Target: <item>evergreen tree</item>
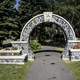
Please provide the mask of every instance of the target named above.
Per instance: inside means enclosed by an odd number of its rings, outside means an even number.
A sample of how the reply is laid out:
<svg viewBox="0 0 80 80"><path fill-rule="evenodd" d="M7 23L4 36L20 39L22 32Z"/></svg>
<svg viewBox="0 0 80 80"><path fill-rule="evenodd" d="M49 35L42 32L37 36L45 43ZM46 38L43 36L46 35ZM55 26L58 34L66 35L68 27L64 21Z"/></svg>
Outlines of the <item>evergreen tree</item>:
<svg viewBox="0 0 80 80"><path fill-rule="evenodd" d="M22 30L22 29L27 21L36 15L42 13L46 11L51 11L56 14L60 15L66 19L71 23L73 27L76 32L80 32L80 26L79 28L80 22L80 1L78 0L64 0L66 1L62 0L22 0L18 3L20 4L18 9L16 10L15 6L16 2L15 0L0 0L0 39L1 41L5 39L5 40L7 39L11 39L16 40L20 38L20 34ZM38 31L41 31L39 30L40 28L39 29L38 27ZM42 28L40 29L44 30L46 29L42 29ZM50 31L48 31L49 33L50 35ZM38 35L40 35L39 32ZM80 37L79 34L78 37ZM43 26L45 25L40 25ZM46 34L45 35L46 37Z"/></svg>
<svg viewBox="0 0 80 80"><path fill-rule="evenodd" d="M76 32L76 28L79 33L80 31L79 32L80 18L80 1L78 0L64 0L66 1L62 0L21 0L21 3L19 11L20 16L19 21L20 19L20 23L22 23L22 28L24 26L26 22L34 16L38 14L42 13L46 11L52 11L52 12L61 16L68 20L70 22Z"/></svg>
<svg viewBox="0 0 80 80"><path fill-rule="evenodd" d="M18 15L18 13L16 9L14 9L15 1L16 0L2 0L4 1L0 1L0 42L2 43L3 40L11 39L14 40L19 36L19 29L20 25L17 19Z"/></svg>

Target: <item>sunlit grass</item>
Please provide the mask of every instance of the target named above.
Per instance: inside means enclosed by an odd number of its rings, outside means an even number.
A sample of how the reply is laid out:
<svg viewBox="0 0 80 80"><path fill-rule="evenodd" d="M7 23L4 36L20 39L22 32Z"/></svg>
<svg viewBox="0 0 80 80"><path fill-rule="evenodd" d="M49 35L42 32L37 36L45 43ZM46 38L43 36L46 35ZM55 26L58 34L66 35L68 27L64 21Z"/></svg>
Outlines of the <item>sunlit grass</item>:
<svg viewBox="0 0 80 80"><path fill-rule="evenodd" d="M8 64L4 65L0 64L0 80L26 80L26 77L32 63L30 62L25 63L27 64L21 65L6 65Z"/></svg>
<svg viewBox="0 0 80 80"><path fill-rule="evenodd" d="M72 63L67 63L68 66L72 72L75 77L76 80L80 80L80 62L70 62Z"/></svg>
<svg viewBox="0 0 80 80"><path fill-rule="evenodd" d="M64 49L65 48L59 48L55 49L58 51L62 51L63 53Z"/></svg>

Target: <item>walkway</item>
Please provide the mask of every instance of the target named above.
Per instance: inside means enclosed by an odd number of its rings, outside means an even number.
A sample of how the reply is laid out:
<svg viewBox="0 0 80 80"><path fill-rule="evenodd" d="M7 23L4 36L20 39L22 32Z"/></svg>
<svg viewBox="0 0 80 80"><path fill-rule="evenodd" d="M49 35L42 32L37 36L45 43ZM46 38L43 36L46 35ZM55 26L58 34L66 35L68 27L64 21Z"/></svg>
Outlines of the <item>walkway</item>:
<svg viewBox="0 0 80 80"><path fill-rule="evenodd" d="M28 79L26 80L74 80L74 79L71 73L70 72L61 60L60 58L60 54L56 52L43 52L39 53L37 56L36 54L36 58L33 65L32 66L29 74L28 75Z"/></svg>

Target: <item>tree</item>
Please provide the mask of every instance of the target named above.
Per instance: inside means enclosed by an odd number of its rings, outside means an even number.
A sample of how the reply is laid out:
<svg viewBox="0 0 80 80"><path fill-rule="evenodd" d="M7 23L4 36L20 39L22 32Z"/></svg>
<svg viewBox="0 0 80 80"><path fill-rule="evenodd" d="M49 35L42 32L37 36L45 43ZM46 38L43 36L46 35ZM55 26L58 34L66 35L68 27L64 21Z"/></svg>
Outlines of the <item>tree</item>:
<svg viewBox="0 0 80 80"><path fill-rule="evenodd" d="M19 22L18 22L16 17L18 17L18 13L16 9L14 9L15 1L16 0L2 0L4 1L0 2L0 42L2 43L3 40L11 39L14 40L19 36L19 29L20 25Z"/></svg>
<svg viewBox="0 0 80 80"><path fill-rule="evenodd" d="M66 1L62 0L24 0L26 1L22 0L21 1L21 3L19 11L20 17L18 20L20 21L21 24L22 22L22 28L24 26L26 22L34 16L38 14L42 13L46 11L52 11L54 13L59 15L63 17L70 22L70 23L73 27L75 31L76 31L80 32L79 29L80 31L79 27L80 23L80 1L78 0L64 0ZM77 30L76 29L77 27Z"/></svg>

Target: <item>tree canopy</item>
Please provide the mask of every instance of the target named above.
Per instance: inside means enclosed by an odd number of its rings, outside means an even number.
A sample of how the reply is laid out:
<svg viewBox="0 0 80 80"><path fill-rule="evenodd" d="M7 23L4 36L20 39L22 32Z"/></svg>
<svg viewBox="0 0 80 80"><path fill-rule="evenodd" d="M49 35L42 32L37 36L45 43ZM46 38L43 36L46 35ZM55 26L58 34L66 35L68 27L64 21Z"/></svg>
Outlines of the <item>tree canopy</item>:
<svg viewBox="0 0 80 80"><path fill-rule="evenodd" d="M19 0L19 4L18 8L19 9L15 8L16 2L16 0L0 0L0 39L1 37L0 42L2 42L5 38L5 40L8 39L16 40L19 39L20 33L22 29L26 22L34 16L38 14L42 13L46 11L52 11L54 13L59 15L63 17L69 21L73 27L76 33L77 37L80 37L80 25L79 27L80 23L80 1L78 0Z"/></svg>

